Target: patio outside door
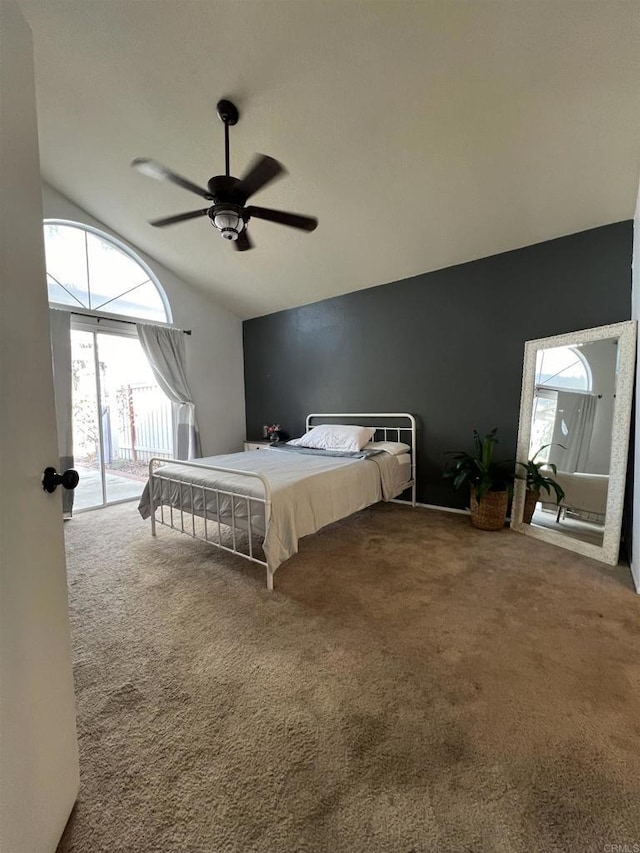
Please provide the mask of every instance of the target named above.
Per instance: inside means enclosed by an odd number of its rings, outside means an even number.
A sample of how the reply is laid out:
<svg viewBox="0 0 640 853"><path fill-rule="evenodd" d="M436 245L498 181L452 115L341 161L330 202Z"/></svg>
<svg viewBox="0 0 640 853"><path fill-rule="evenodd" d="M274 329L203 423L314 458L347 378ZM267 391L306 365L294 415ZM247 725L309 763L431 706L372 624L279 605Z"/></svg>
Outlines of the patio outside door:
<svg viewBox="0 0 640 853"><path fill-rule="evenodd" d="M173 449L172 412L171 403L158 386L133 328L122 323L84 319L71 331L73 402L73 436L75 465L80 474L80 483L75 493L74 512L139 498L148 474L148 461L153 455L171 458Z"/></svg>

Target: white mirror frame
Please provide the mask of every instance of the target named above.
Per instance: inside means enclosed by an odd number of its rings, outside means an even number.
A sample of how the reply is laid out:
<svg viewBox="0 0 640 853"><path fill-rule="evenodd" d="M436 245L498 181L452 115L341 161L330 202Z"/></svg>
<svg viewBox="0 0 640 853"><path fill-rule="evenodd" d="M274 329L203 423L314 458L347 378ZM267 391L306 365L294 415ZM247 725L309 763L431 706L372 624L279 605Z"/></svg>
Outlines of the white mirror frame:
<svg viewBox="0 0 640 853"><path fill-rule="evenodd" d="M526 485L523 479L517 479L515 484L511 528L527 535L615 566L618 561L625 488L635 368L636 336L636 320L620 323L526 342L525 347L516 461L526 462L529 454L535 383L536 357L540 350L586 343L618 337L619 345L619 368L616 378L616 390L613 415L612 438L608 491L603 542L600 546L578 540L546 528L522 523Z"/></svg>

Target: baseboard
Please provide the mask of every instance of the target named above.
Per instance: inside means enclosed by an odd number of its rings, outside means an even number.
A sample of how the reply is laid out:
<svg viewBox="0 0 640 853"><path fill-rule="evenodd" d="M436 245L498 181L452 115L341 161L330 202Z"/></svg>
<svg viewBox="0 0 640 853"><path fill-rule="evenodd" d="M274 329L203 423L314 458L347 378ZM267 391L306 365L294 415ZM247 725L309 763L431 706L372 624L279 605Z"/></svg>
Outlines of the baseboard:
<svg viewBox="0 0 640 853"><path fill-rule="evenodd" d="M440 506L437 504L421 504L420 501L416 501L415 505L421 507L424 509L435 509L439 512L455 512L459 515L471 515L471 510L465 509L456 509L451 506ZM405 506L411 506L411 501L404 501L397 498L395 498L388 503L397 504L402 504Z"/></svg>
<svg viewBox="0 0 640 853"><path fill-rule="evenodd" d="M421 503L416 502L416 506L429 509L434 510L452 513L469 515L471 510L465 509L453 508L444 506Z"/></svg>
<svg viewBox="0 0 640 853"><path fill-rule="evenodd" d="M470 509L465 509L453 508L439 505L435 505L418 502L416 502L415 506L432 510L458 514L470 515ZM410 505L410 501L395 499L390 502L392 502L406 505ZM508 515L505 520L505 526L509 526L512 518ZM638 591L640 594L640 587L638 587Z"/></svg>

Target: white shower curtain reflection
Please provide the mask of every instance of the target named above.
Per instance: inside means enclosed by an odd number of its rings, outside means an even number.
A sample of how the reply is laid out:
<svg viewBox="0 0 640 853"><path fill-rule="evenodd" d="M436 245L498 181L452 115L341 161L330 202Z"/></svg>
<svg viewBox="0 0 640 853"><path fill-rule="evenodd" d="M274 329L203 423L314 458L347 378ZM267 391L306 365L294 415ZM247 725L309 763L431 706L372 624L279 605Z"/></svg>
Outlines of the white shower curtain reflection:
<svg viewBox="0 0 640 853"><path fill-rule="evenodd" d="M594 395L558 390L556 440L567 449L554 448L553 459L560 470L572 473L586 470L586 466L589 453L594 424L597 400Z"/></svg>

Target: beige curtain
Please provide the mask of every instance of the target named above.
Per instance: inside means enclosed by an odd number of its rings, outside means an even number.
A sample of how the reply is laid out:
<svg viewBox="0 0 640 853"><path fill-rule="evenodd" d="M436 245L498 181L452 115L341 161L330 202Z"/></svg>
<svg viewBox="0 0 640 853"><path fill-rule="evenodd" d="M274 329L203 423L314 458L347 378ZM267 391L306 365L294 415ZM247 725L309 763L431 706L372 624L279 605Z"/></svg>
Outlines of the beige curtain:
<svg viewBox="0 0 640 853"><path fill-rule="evenodd" d="M174 416L174 458L188 460L201 457L201 443L195 415L195 405L188 385L186 373L186 349L184 333L178 330L145 324L137 324L138 337L149 362L158 384L173 404Z"/></svg>

